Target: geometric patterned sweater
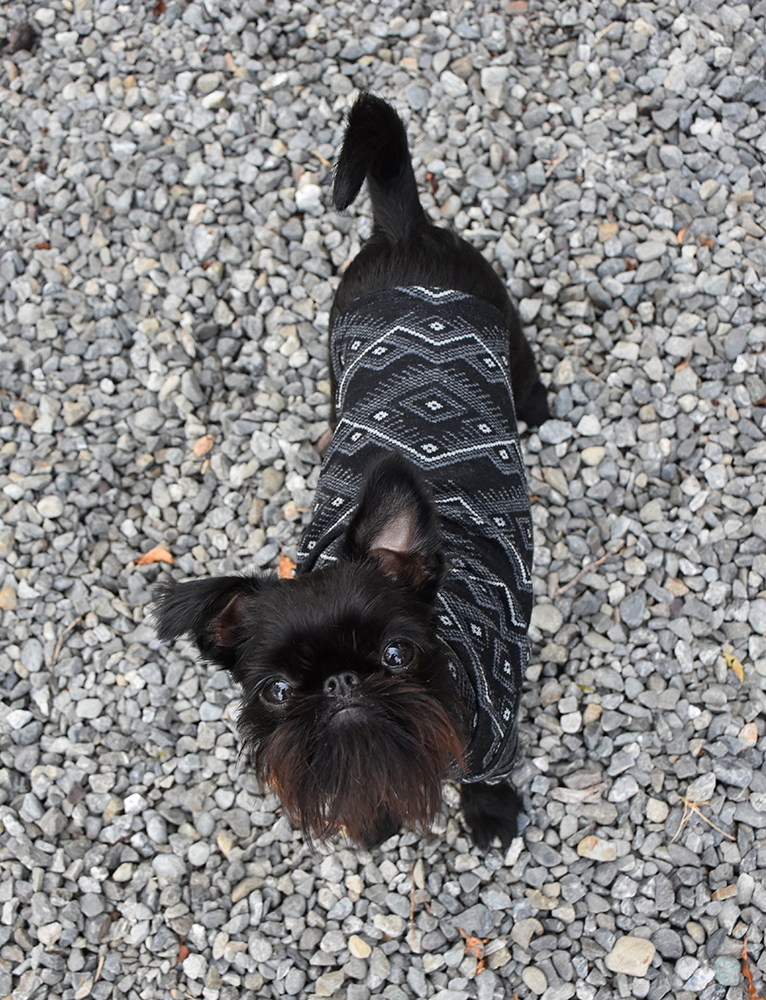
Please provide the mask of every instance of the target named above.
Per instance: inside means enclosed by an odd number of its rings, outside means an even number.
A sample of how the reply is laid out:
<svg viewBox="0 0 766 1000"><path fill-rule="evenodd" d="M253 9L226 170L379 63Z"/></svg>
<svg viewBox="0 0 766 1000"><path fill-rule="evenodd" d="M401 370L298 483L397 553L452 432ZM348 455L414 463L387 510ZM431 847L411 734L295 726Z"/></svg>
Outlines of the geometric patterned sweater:
<svg viewBox="0 0 766 1000"><path fill-rule="evenodd" d="M532 605L531 577L533 538L529 499L510 384L507 328L500 313L484 301L457 291L408 287L380 291L356 300L336 318L331 341L332 363L337 385L337 425L325 457L310 523L299 546L297 573L334 563L339 542L353 514L366 467L383 452L397 450L420 468L433 488L448 569L436 602L437 633L450 650L450 670L472 722L463 781L500 781L510 773L517 758L517 713L522 679L529 656L528 629Z"/></svg>

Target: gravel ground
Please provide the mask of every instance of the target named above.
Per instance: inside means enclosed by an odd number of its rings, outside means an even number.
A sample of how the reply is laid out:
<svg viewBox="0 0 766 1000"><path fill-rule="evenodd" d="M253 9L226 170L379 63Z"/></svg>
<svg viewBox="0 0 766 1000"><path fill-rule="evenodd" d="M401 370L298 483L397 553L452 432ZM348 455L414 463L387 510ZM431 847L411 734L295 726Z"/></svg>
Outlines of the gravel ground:
<svg viewBox="0 0 766 1000"><path fill-rule="evenodd" d="M573 0L449 0L432 13L429 4L253 0L61 0L28 2L1 5L0 37L28 17L40 38L31 54L11 43L0 57L0 438L1 768L0 997L249 999L277 997L402 998L732 998L746 996L740 958L744 936L760 993L766 976L766 801L764 699L766 688L766 180L765 2ZM280 552L293 555L320 468L315 445L327 427L326 326L339 271L369 227L365 200L346 218L327 211L328 185L344 112L364 86L392 99L407 119L428 212L466 233L507 278L553 393L554 419L524 438L536 534L534 651L520 725L527 755L518 772L530 823L505 858L472 849L448 786L443 817L429 841L397 836L372 856L341 848L313 855L236 761L236 691L225 674L199 665L187 643L160 649L145 616L153 582L166 571L180 578L274 566ZM162 544L176 564L137 565L138 556Z"/></svg>

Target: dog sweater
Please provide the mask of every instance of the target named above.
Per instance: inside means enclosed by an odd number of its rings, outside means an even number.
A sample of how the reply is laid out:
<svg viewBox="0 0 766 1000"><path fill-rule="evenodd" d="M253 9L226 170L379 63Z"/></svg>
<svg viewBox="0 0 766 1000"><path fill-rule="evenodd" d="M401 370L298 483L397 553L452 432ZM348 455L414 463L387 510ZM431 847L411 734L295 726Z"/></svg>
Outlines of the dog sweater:
<svg viewBox="0 0 766 1000"><path fill-rule="evenodd" d="M522 679L529 655L528 629L532 604L531 576L533 539L529 500L510 384L507 327L499 311L480 299L457 291L411 287L387 289L356 300L337 317L331 340L331 361L336 380L338 423L325 458L310 523L301 541L296 571L302 573L334 563L344 532L355 510L365 470L383 451L398 451L420 468L432 487L440 521L448 570L436 600L437 632L450 651L450 671L472 722L463 781L497 782L510 774L517 757L517 713Z"/></svg>

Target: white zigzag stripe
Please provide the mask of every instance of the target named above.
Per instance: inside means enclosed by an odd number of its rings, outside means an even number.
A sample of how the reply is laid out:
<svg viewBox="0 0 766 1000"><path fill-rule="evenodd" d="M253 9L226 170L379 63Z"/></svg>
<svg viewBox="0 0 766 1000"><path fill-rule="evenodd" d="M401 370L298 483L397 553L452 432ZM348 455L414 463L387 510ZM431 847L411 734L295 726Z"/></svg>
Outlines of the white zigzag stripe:
<svg viewBox="0 0 766 1000"><path fill-rule="evenodd" d="M331 342L332 363L338 380L336 405L339 421L327 453L317 491L314 519L305 532L298 556L298 568L320 568L336 562L342 530L353 514L366 467L382 453L396 449L420 468L431 483L442 522L445 555L451 568L439 593L438 635L455 655L450 667L469 707L475 708L475 725L468 750L470 768L467 780L500 780L512 770L516 744L515 720L522 677L529 656L528 627L531 610L532 529L523 459L517 433L507 360L508 332L498 311L471 296L448 289L390 289L356 301L337 318Z"/></svg>

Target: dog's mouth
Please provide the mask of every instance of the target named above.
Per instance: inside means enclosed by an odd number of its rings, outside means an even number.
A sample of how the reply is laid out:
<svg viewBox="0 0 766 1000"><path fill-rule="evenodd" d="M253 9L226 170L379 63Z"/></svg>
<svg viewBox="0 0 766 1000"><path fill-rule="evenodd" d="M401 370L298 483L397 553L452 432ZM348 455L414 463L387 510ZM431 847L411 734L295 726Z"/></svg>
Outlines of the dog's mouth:
<svg viewBox="0 0 766 1000"><path fill-rule="evenodd" d="M368 713L361 699L340 704L332 710L329 719L329 725L333 728L350 724L365 722L368 718Z"/></svg>

